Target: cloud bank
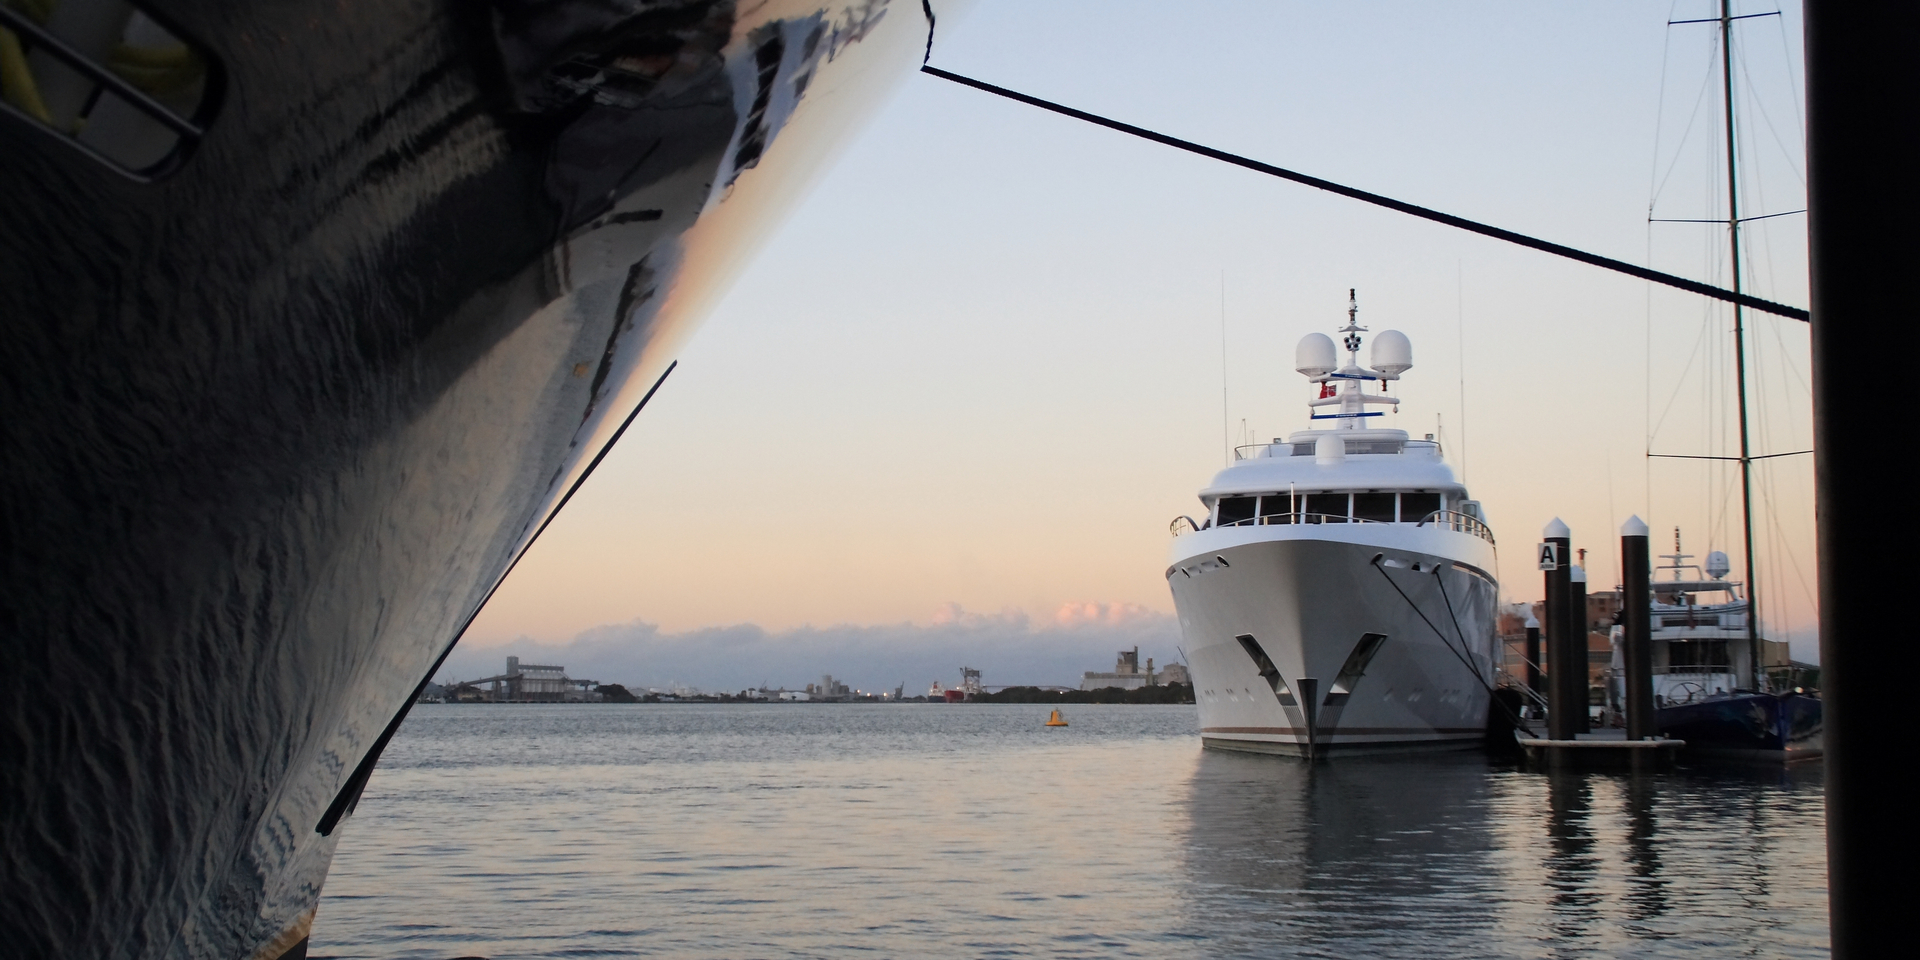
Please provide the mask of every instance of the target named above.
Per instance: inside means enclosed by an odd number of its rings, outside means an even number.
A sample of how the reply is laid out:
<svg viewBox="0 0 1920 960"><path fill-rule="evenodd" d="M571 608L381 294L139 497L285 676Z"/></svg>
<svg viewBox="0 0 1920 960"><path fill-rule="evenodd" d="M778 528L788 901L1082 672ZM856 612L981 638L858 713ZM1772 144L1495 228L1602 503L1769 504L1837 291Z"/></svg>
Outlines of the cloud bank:
<svg viewBox="0 0 1920 960"><path fill-rule="evenodd" d="M564 665L570 676L643 688L686 686L712 691L735 691L763 684L799 688L828 674L861 690L889 690L904 681L908 695L922 694L933 680L955 686L962 665L980 669L988 686L1020 684L1078 686L1082 671L1112 669L1116 651L1139 645L1141 657L1163 664L1178 660L1179 631L1174 617L1132 605L1081 602L1064 604L1050 620L1037 620L1020 611L978 615L951 603L927 624L843 625L769 632L751 623L668 634L645 622L605 625L586 630L567 643L543 644L524 637L498 647L456 648L435 679L441 682L498 675L510 654L531 663Z"/></svg>

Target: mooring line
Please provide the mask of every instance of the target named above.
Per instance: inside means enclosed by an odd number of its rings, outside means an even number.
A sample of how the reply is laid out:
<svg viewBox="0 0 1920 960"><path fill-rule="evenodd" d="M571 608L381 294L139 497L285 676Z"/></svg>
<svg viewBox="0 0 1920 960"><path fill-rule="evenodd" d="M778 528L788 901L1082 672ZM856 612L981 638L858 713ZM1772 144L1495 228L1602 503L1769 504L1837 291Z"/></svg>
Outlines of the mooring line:
<svg viewBox="0 0 1920 960"><path fill-rule="evenodd" d="M1380 564L1384 554L1377 554L1370 562L1371 566L1378 571L1389 584L1442 641L1444 646L1462 663L1489 694L1491 703L1499 707L1519 729L1521 719L1497 697L1497 692L1479 673L1476 667L1454 647L1452 643L1397 584ZM1442 584L1443 598L1446 593Z"/></svg>
<svg viewBox="0 0 1920 960"><path fill-rule="evenodd" d="M1659 271L1405 202L1128 124L923 64L924 73L1012 100L1255 171L1459 229L1704 296L1803 321L1810 321L1810 311Z"/></svg>
<svg viewBox="0 0 1920 960"><path fill-rule="evenodd" d="M539 527L514 556L483 598L474 608L407 699L342 785L316 825L315 832L328 837L341 820L351 812L386 746L397 732L429 682L517 565L606 457L677 366L676 360L671 362L584 469Z"/></svg>

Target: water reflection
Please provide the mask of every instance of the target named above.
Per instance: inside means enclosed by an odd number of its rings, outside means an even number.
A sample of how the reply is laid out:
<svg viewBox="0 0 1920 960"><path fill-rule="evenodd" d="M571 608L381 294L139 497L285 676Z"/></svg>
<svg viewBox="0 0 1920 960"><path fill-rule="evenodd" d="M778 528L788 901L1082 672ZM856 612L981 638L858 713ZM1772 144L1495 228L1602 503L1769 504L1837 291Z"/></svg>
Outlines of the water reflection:
<svg viewBox="0 0 1920 960"><path fill-rule="evenodd" d="M1260 954L1282 945L1306 955L1349 956L1377 953L1406 942L1409 931L1438 953L1472 954L1497 919L1496 904L1468 896L1478 879L1496 871L1494 834L1480 812L1488 806L1487 772L1483 763L1457 760L1359 760L1312 766L1269 758L1209 752L1203 756L1192 783L1187 867L1194 883L1194 921L1201 929L1216 929L1230 953Z"/></svg>
<svg viewBox="0 0 1920 960"><path fill-rule="evenodd" d="M1480 756L1354 760L1314 766L1209 751L1201 758L1189 787L1184 861L1191 924L1228 955L1374 956L1461 956L1567 954L1826 956L1820 771L1684 771L1662 774L1538 774L1492 767Z"/></svg>
<svg viewBox="0 0 1920 960"><path fill-rule="evenodd" d="M420 707L391 747L343 841L314 932L314 957L808 956L1271 957L1824 956L1826 935L1820 772L1549 777L1491 766L1478 755L1322 763L1201 751L1191 707L1075 707L1070 729L1044 728L1045 709L1013 706L661 706Z"/></svg>
<svg viewBox="0 0 1920 960"><path fill-rule="evenodd" d="M1625 858L1632 881L1626 898L1630 907L1629 916L1637 922L1652 920L1666 914L1668 907L1665 895L1666 882L1662 875L1654 811L1656 790L1651 778L1644 776L1628 776L1625 781L1625 810L1629 824L1626 840Z"/></svg>

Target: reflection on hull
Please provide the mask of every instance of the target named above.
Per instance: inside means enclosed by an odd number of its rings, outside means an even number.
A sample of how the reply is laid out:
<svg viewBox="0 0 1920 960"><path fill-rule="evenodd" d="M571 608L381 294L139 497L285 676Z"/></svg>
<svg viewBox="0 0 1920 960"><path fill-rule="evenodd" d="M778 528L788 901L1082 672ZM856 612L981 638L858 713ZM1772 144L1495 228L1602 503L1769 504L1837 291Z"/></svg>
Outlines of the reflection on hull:
<svg viewBox="0 0 1920 960"><path fill-rule="evenodd" d="M925 43L918 10L776 1L739 14L732 3L431 5L160 0L151 7L220 62L230 95L189 162L153 184L126 179L14 114L0 114L0 317L9 409L0 439L6 553L0 753L9 759L0 812L8 878L0 902L0 941L25 956L273 958L303 943L335 845L337 812L349 812L384 731L543 520L667 367L671 352L827 154Z"/></svg>
<svg viewBox="0 0 1920 960"><path fill-rule="evenodd" d="M1379 570L1371 562L1382 550L1373 544L1301 539L1257 541L1206 553L1212 561L1186 565L1193 571L1169 577L1186 640L1204 744L1213 748L1292 755L1364 754L1475 747L1485 738L1492 665L1494 583L1455 564L1434 575L1440 557L1403 549L1388 550L1402 567ZM1445 639L1427 621L1452 634Z"/></svg>

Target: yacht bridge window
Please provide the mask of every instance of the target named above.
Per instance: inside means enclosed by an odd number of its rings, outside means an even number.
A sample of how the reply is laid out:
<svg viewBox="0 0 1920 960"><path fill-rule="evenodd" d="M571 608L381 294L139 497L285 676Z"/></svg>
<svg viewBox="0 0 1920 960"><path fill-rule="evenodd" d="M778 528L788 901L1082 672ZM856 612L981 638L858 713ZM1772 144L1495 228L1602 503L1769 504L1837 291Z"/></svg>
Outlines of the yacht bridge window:
<svg viewBox="0 0 1920 960"><path fill-rule="evenodd" d="M1441 493L1429 491L1288 492L1257 495L1222 496L1217 503L1214 524L1220 526L1319 523L1373 522L1382 523L1419 523L1441 510L1444 501Z"/></svg>
<svg viewBox="0 0 1920 960"><path fill-rule="evenodd" d="M1223 497L1219 499L1216 525L1221 526L1239 525L1251 522L1254 518L1257 498L1245 496Z"/></svg>
<svg viewBox="0 0 1920 960"><path fill-rule="evenodd" d="M1349 505L1350 493L1312 493L1303 496L1302 522L1313 523L1334 523L1347 522L1349 517Z"/></svg>
<svg viewBox="0 0 1920 960"><path fill-rule="evenodd" d="M1379 522L1393 522L1397 521L1396 510L1398 494L1389 492L1362 492L1353 494L1353 517L1356 521Z"/></svg>
<svg viewBox="0 0 1920 960"><path fill-rule="evenodd" d="M1409 492L1400 494L1400 516L1403 522L1418 522L1441 510L1442 504L1441 494L1434 492Z"/></svg>

